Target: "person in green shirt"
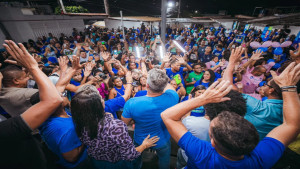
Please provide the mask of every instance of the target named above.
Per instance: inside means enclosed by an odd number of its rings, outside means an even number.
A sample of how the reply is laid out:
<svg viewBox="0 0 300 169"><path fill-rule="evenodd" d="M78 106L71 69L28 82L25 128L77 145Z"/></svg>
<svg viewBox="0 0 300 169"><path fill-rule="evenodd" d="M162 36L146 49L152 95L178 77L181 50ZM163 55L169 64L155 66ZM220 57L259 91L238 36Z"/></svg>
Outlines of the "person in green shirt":
<svg viewBox="0 0 300 169"><path fill-rule="evenodd" d="M203 75L203 72L202 72L205 67L205 64L199 63L195 63L192 68L193 68L193 72L189 73L186 77L185 81L186 85L186 90L187 94L191 94L190 93L194 87L195 82L201 79Z"/></svg>

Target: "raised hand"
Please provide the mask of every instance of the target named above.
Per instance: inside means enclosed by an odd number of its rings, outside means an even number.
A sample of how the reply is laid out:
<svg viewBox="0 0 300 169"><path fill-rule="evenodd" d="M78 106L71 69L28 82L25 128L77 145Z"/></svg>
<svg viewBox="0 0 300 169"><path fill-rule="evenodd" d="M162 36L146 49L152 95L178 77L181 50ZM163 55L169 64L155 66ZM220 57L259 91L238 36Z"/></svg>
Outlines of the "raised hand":
<svg viewBox="0 0 300 169"><path fill-rule="evenodd" d="M229 60L230 63L235 63L239 61L243 52L244 52L244 47L243 49L240 45L240 47L238 47L232 50L231 53Z"/></svg>
<svg viewBox="0 0 300 169"><path fill-rule="evenodd" d="M84 76L87 77L91 74L93 68L93 64L90 62L86 64L84 72Z"/></svg>
<svg viewBox="0 0 300 169"><path fill-rule="evenodd" d="M110 56L110 53L106 52L101 52L101 57L102 57L104 61L108 61Z"/></svg>
<svg viewBox="0 0 300 169"><path fill-rule="evenodd" d="M35 54L33 54L34 59L38 62L41 62L41 57L39 55Z"/></svg>
<svg viewBox="0 0 300 169"><path fill-rule="evenodd" d="M167 52L165 55L165 56L162 61L163 62L165 63L170 61L171 53Z"/></svg>
<svg viewBox="0 0 300 169"><path fill-rule="evenodd" d="M264 53L260 50L256 50L258 51L253 52L253 54L250 59L256 61L264 58L260 56L262 55L260 54Z"/></svg>
<svg viewBox="0 0 300 169"><path fill-rule="evenodd" d="M203 98L209 103L215 103L222 102L230 100L230 98L224 96L229 93L232 88L232 86L229 81L222 80L220 83L217 81L212 84L202 95L198 96Z"/></svg>
<svg viewBox="0 0 300 169"><path fill-rule="evenodd" d="M5 43L7 43L2 45L6 48L6 51L13 57L14 61L12 60L6 60L7 63L16 64L17 64L26 68L29 70L31 69L38 68L38 64L36 60L31 56L23 45L24 44L19 43L18 46L12 41L10 40L5 40Z"/></svg>
<svg viewBox="0 0 300 169"><path fill-rule="evenodd" d="M183 57L180 57L176 59L178 60L180 64L185 64L186 63Z"/></svg>
<svg viewBox="0 0 300 169"><path fill-rule="evenodd" d="M150 133L144 140L142 144L143 146L144 144L145 148L149 148L155 146L157 145L155 144L160 138L157 136L153 136L155 137L150 138Z"/></svg>
<svg viewBox="0 0 300 169"><path fill-rule="evenodd" d="M68 61L67 56L63 56L63 57L58 58L59 67L62 72L65 72L67 70L68 66Z"/></svg>
<svg viewBox="0 0 300 169"><path fill-rule="evenodd" d="M300 64L295 63L297 62L293 62L278 76L275 71L271 71L271 73L275 82L277 83L279 87L290 86L295 86L298 82L300 79Z"/></svg>
<svg viewBox="0 0 300 169"><path fill-rule="evenodd" d="M295 51L290 50L290 54L291 58L295 60L300 58L300 43L298 43L298 49L299 50Z"/></svg>
<svg viewBox="0 0 300 169"><path fill-rule="evenodd" d="M127 83L132 83L133 79L132 80L132 75L130 71L129 70L126 74L126 79Z"/></svg>
<svg viewBox="0 0 300 169"><path fill-rule="evenodd" d="M80 65L80 58L75 55L73 55L73 59L71 61L72 65L72 69L77 70L81 69L81 68L84 66Z"/></svg>

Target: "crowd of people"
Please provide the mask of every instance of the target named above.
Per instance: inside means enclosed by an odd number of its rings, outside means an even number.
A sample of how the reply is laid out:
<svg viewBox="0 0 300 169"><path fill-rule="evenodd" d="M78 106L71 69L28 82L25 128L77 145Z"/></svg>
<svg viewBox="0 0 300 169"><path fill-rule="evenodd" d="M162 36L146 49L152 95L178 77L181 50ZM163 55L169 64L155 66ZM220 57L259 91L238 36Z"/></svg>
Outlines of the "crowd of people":
<svg viewBox="0 0 300 169"><path fill-rule="evenodd" d="M11 40L6 40L4 46L6 50L1 53L0 64L0 148L0 168L31 168L120 169L140 169L143 165L142 155L144 151L150 149L154 151L158 158L158 169L170 169L171 138L180 146L177 153L176 168L250 168L299 168L300 150L300 45L295 40L295 36L287 33L286 29L273 30L265 37L262 31L251 28L247 30L240 29L228 30L222 27L217 28L194 25L188 28L167 28L164 43L159 32L151 32L150 28L142 23L141 27L125 29L125 35L118 29L106 29L90 26L80 33L74 28L71 37L61 34L58 38L51 34L26 42L17 44ZM288 41L292 44L284 47L273 47L272 42L281 43ZM254 47L253 42L261 44L271 42L266 47ZM135 132L132 138L129 133L128 127ZM50 164L55 158L55 166ZM50 159L49 153L55 157Z"/></svg>

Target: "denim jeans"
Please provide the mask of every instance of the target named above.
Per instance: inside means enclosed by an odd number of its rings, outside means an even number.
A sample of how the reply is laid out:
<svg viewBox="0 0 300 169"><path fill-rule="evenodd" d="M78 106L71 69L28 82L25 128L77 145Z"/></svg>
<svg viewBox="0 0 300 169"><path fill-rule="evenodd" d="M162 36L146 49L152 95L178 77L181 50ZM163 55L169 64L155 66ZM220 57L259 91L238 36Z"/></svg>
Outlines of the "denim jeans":
<svg viewBox="0 0 300 169"><path fill-rule="evenodd" d="M180 169L184 168L187 164L187 163L184 158L182 154L182 150L179 148L177 154L177 156L176 169Z"/></svg>
<svg viewBox="0 0 300 169"><path fill-rule="evenodd" d="M171 144L169 140L165 145L159 148L152 148L152 150L155 150L158 157L158 159L159 169L169 169L170 167L170 162L171 148ZM142 167L142 154L136 161L137 164L135 166L139 169ZM137 143L135 143L136 147L139 146Z"/></svg>

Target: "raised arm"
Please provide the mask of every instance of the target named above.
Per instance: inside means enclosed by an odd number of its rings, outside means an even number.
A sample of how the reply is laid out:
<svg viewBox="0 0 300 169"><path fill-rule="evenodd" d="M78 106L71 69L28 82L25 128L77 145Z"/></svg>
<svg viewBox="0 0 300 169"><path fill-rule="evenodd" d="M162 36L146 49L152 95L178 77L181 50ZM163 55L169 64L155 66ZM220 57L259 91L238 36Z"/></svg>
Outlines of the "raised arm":
<svg viewBox="0 0 300 169"><path fill-rule="evenodd" d="M70 68L68 68L67 63L68 65L68 60L66 56L58 58L59 65L60 67L60 77L57 83L56 84L56 88L60 93L64 92L64 91L66 87L69 83L72 77L75 75L76 71L80 69L81 67L80 63L79 62L79 58L75 56L73 56L72 63L72 67Z"/></svg>
<svg viewBox="0 0 300 169"><path fill-rule="evenodd" d="M297 63L293 62L278 76L277 75L274 71L271 71L274 80L282 90L283 100L283 124L282 124L271 131L267 136L267 137L271 137L276 139L277 140L278 140L286 146L288 145L296 138L300 131L300 102L299 97L297 94L297 89L296 85L297 83L300 79L300 64L295 64Z"/></svg>
<svg viewBox="0 0 300 169"><path fill-rule="evenodd" d="M252 68L256 61L260 59L263 59L263 57L261 57L262 51L258 50L259 51L254 52L250 59L245 63L241 66L244 67L246 70L248 67Z"/></svg>
<svg viewBox="0 0 300 169"><path fill-rule="evenodd" d="M143 58L142 57L141 62L140 66L141 64L142 75L145 77L147 77L148 71L147 73L147 68L145 62L145 58Z"/></svg>
<svg viewBox="0 0 300 169"><path fill-rule="evenodd" d="M166 53L162 61L162 63L160 69L164 69L165 62L166 63L170 61L171 53Z"/></svg>
<svg viewBox="0 0 300 169"><path fill-rule="evenodd" d="M55 87L48 77L40 70L37 63L34 58L30 55L24 46L20 42L18 47L13 41L7 41L6 39L4 46L9 53L15 60L29 71L37 84L39 89L40 102L31 107L22 114L21 115L24 120L31 129L33 130L40 126L56 109L62 102L62 99Z"/></svg>
<svg viewBox="0 0 300 169"><path fill-rule="evenodd" d="M181 121L182 117L184 116L192 110L196 108L204 105L210 103L215 103L230 100L230 98L224 98L225 95L230 92L231 88L232 85L227 81L223 81L218 85L218 81L214 83L203 93L203 94L197 97L178 104L168 109L161 113L161 115L162 119L168 130L173 139L177 142L178 142L181 137L187 132L187 130Z"/></svg>
<svg viewBox="0 0 300 169"><path fill-rule="evenodd" d="M93 69L93 63L89 62L85 65L84 74L84 76L81 82L81 85L86 83L87 78L89 77Z"/></svg>
<svg viewBox="0 0 300 169"><path fill-rule="evenodd" d="M229 81L231 85L233 85L233 89L238 91L238 88L235 86L233 84L233 74L235 66L235 65L239 60L242 54L244 49L242 47L238 47L238 48L232 50L231 53L229 60L229 62L223 76L223 80L225 80Z"/></svg>
<svg viewBox="0 0 300 169"><path fill-rule="evenodd" d="M188 64L187 63L184 59L183 57L179 57L178 60L180 64L185 66L186 68L183 69L183 71L191 71L192 69L192 67Z"/></svg>
<svg viewBox="0 0 300 169"><path fill-rule="evenodd" d="M132 89L132 85L131 85L133 80L132 77L131 72L128 71L126 75L126 77L127 85L123 96L122 96L125 100L125 102L130 99Z"/></svg>

